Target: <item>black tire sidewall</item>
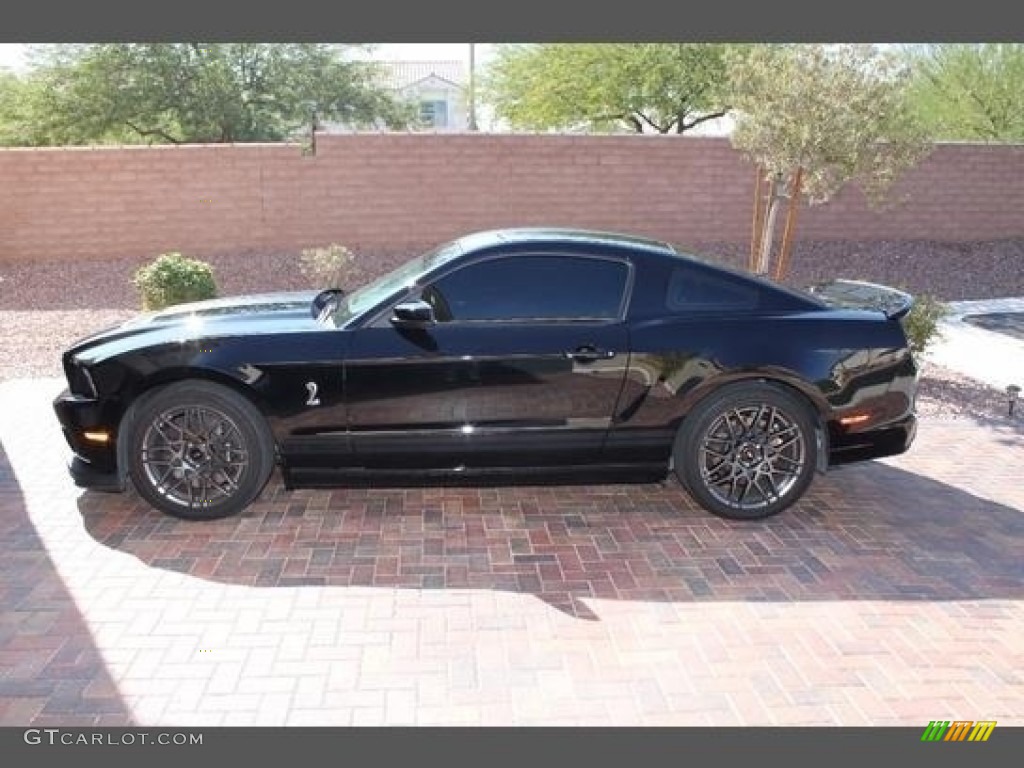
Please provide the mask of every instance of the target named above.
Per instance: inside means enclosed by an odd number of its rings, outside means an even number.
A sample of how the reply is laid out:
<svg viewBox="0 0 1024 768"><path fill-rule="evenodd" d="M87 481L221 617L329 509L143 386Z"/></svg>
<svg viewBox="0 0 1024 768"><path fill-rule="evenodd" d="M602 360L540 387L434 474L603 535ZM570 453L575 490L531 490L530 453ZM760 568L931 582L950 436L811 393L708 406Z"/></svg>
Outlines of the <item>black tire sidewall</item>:
<svg viewBox="0 0 1024 768"><path fill-rule="evenodd" d="M687 491L703 508L720 517L735 520L755 520L775 515L789 507L802 497L811 483L817 466L818 452L815 418L809 406L780 387L761 382L745 382L731 385L699 402L684 420L679 429L673 447L673 463L675 472L680 482ZM730 507L714 497L706 487L700 475L699 457L700 445L703 436L714 420L725 410L744 405L756 405L764 403L779 408L798 425L803 434L807 459L797 480L784 496L767 506L754 510L743 510Z"/></svg>
<svg viewBox="0 0 1024 768"><path fill-rule="evenodd" d="M187 520L212 520L231 516L240 512L258 496L268 480L274 466L274 446L272 436L263 416L253 403L241 395L222 385L203 381L190 381L170 384L146 394L132 409L127 419L125 436L128 441L126 461L129 477L137 493L148 503L161 512ZM141 461L141 444L147 428L158 415L165 410L185 405L211 406L225 413L237 424L251 459L239 483L239 490L225 501L207 506L188 508L168 501L154 489L146 477Z"/></svg>

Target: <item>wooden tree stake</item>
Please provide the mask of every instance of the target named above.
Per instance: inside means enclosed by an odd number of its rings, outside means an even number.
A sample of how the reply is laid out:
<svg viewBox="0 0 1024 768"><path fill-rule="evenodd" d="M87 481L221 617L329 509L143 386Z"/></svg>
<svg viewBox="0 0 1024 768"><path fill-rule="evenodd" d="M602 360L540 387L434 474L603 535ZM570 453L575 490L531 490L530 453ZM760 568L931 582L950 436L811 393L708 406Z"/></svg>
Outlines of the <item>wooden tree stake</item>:
<svg viewBox="0 0 1024 768"><path fill-rule="evenodd" d="M749 272L755 272L761 245L761 238L763 237L764 211L762 196L764 184L764 170L759 164L755 169L755 179L752 228L751 239L751 247L748 265Z"/></svg>
<svg viewBox="0 0 1024 768"><path fill-rule="evenodd" d="M776 281L781 281L785 276L792 247L792 235L795 228L799 200L801 192L803 171L802 167L798 167L793 178L789 199L789 205L775 277Z"/></svg>

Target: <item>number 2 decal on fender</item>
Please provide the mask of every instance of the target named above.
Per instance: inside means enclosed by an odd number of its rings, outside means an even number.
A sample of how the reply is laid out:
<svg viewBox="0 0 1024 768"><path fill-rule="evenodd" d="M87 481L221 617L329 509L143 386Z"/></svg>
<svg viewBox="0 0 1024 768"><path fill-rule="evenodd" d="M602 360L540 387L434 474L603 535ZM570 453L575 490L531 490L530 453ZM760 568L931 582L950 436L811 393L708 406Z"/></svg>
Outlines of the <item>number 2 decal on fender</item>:
<svg viewBox="0 0 1024 768"><path fill-rule="evenodd" d="M320 400L318 396L318 386L316 382L310 381L305 384L308 393L308 397L305 404L308 406L316 406L320 404Z"/></svg>

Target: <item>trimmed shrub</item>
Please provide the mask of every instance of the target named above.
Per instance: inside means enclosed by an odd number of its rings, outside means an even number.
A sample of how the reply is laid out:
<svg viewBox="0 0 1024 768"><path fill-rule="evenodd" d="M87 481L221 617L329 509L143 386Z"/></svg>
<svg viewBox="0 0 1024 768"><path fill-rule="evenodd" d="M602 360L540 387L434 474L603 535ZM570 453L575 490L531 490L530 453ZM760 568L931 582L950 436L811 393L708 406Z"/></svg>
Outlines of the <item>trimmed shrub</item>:
<svg viewBox="0 0 1024 768"><path fill-rule="evenodd" d="M216 298L217 290L213 270L209 264L198 260L187 258L176 252L162 254L150 264L140 268L135 274L133 282L140 291L143 310L158 310L170 306L190 302Z"/></svg>
<svg viewBox="0 0 1024 768"><path fill-rule="evenodd" d="M355 254L343 245L333 243L327 246L304 249L300 258L300 267L303 274L310 282L311 286L316 289L336 289L351 290L351 283L358 270L355 264Z"/></svg>
<svg viewBox="0 0 1024 768"><path fill-rule="evenodd" d="M934 297L926 294L916 295L911 311L904 317L902 322L911 350L916 357L922 355L928 346L937 339L941 338L941 334L938 330L938 324L941 319L948 311L947 306Z"/></svg>

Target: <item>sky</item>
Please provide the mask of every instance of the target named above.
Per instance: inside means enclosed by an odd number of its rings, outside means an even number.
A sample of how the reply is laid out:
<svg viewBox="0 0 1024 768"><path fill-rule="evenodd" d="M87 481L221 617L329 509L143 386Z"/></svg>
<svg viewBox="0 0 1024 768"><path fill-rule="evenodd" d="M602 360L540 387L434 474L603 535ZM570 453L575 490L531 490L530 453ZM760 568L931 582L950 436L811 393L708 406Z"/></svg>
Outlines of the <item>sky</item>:
<svg viewBox="0 0 1024 768"><path fill-rule="evenodd" d="M385 60L461 60L468 64L469 54L469 43L440 44L431 43L427 44L380 44L374 52L374 58ZM16 70L24 66L24 53L27 46L23 44L0 43L0 66ZM486 44L476 44L476 60L478 65L486 62L493 46Z"/></svg>
<svg viewBox="0 0 1024 768"><path fill-rule="evenodd" d="M6 67L12 69L18 69L22 64L22 53L25 46L20 44L13 44L5 43L0 45L0 67Z"/></svg>

